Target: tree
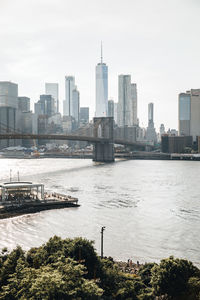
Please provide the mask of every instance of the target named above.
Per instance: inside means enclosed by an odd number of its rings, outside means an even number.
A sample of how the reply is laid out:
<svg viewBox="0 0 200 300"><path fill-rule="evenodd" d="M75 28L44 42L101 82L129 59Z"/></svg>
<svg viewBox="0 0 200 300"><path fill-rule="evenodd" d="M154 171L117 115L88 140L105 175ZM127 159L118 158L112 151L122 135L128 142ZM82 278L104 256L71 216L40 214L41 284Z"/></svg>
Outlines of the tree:
<svg viewBox="0 0 200 300"><path fill-rule="evenodd" d="M151 282L150 284L151 278L151 274L152 276L151 272L152 268L157 264L153 263L146 263L139 269L138 276L139 274L141 278L143 282L143 283L149 287L151 287Z"/></svg>
<svg viewBox="0 0 200 300"><path fill-rule="evenodd" d="M82 264L87 268L87 272L85 275L87 278L92 279L96 276L99 276L101 266L99 257L98 257L93 245L94 243L93 241L89 241L83 238L67 239L62 240L60 237L55 236L52 238L50 238L48 242L42 246L38 248L33 248L28 251L27 256L27 261L30 267L38 268L41 264L46 265L51 264L55 262L62 256L71 258L77 261Z"/></svg>
<svg viewBox="0 0 200 300"><path fill-rule="evenodd" d="M188 281L188 292L187 294L188 298L186 299L190 300L197 299L199 300L200 298L200 277L191 277Z"/></svg>
<svg viewBox="0 0 200 300"><path fill-rule="evenodd" d="M7 251L4 257L3 256L1 257L0 266L0 290L3 285L7 284L9 277L9 275L15 272L18 260L21 258L23 260L25 260L25 257L24 252L20 246L18 246L9 254L7 254Z"/></svg>
<svg viewBox="0 0 200 300"><path fill-rule="evenodd" d="M20 261L18 263L17 272L11 275L8 284L3 287L0 297L1 300L27 299L34 300L58 300L67 299L71 300L76 299L85 299L92 300L99 299L103 292L103 290L99 288L93 280L88 280L83 277L86 271L85 267L68 258L65 261L61 260L58 263L46 266L41 266L39 269L23 267Z"/></svg>
<svg viewBox="0 0 200 300"><path fill-rule="evenodd" d="M159 265L155 265L152 269L152 277L151 282L153 289L155 295L160 296L166 294L173 299L185 299L183 298L187 291L188 285L188 281L191 277L195 277L195 276L199 277L199 269L193 266L192 262L182 259L175 258L171 256L167 259L163 259Z"/></svg>

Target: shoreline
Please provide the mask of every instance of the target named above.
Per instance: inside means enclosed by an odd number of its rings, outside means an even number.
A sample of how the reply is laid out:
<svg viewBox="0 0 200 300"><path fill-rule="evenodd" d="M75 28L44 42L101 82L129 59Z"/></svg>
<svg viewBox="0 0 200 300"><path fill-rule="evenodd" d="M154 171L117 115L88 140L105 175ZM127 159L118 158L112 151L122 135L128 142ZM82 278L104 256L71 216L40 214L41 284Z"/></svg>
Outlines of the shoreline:
<svg viewBox="0 0 200 300"><path fill-rule="evenodd" d="M115 153L115 159L134 160L156 160L175 161L200 161L200 154L189 154L173 153L169 153L141 152L140 152L133 153ZM82 159L86 160L88 159L92 160L93 159L93 155L88 153L89 154L67 154L67 155L63 153L58 154L54 153L46 153L43 155L38 156L40 157L31 156L27 157L29 156L14 155L16 154L10 155L0 155L0 159L28 159L26 160L35 159L43 159L47 158L58 159Z"/></svg>
<svg viewBox="0 0 200 300"><path fill-rule="evenodd" d="M0 208L0 220L10 218L28 214L32 214L37 213L41 211L56 209L60 209L70 207L80 207L80 205L76 203L67 201L57 201L53 202L47 202L35 203L37 202L27 203L22 204L19 206L4 206Z"/></svg>

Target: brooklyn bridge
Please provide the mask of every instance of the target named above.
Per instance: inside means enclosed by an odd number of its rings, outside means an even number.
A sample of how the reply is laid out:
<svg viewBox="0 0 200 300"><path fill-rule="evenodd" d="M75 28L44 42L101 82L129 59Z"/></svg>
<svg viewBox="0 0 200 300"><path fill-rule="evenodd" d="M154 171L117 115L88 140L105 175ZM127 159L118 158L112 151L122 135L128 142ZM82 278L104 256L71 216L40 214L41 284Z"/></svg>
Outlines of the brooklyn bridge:
<svg viewBox="0 0 200 300"><path fill-rule="evenodd" d="M7 128L0 123L0 140L52 140L63 140L80 141L84 141L93 144L93 160L99 162L114 162L114 144L129 146L135 149L146 150L150 150L154 147L149 144L135 141L129 137L126 137L125 130L122 129L122 134L117 134L114 128L114 122L113 117L99 117L93 119L93 124L90 124L84 127L80 128L72 133L68 134L40 134L42 133L37 134L20 132L15 129Z"/></svg>

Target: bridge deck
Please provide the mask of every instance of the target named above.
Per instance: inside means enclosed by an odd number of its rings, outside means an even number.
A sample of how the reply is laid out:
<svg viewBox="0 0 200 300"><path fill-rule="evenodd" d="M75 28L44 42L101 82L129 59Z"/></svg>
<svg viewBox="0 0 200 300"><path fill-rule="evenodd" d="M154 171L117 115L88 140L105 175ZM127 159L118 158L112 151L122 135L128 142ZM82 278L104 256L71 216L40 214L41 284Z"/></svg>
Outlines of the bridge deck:
<svg viewBox="0 0 200 300"><path fill-rule="evenodd" d="M94 143L112 143L112 142L116 144L126 145L144 147L148 146L151 148L154 146L144 143L138 142L134 142L118 139L114 139L113 141L107 138L101 138L85 136L77 135L70 135L50 134L25 134L11 133L8 133L4 134L0 134L0 140L7 139L27 139L36 140L40 139L49 140L67 140L80 141L84 141Z"/></svg>

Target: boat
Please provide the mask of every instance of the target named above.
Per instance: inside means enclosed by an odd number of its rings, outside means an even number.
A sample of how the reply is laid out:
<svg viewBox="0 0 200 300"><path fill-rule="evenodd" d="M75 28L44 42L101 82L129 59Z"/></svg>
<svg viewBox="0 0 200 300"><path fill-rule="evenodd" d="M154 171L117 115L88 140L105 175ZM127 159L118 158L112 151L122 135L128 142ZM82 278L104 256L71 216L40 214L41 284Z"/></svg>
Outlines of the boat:
<svg viewBox="0 0 200 300"><path fill-rule="evenodd" d="M44 188L44 184L34 183L26 181L11 181L0 184L0 219L19 215L24 214L37 212L45 210L60 208L71 207L79 207L77 198L55 192L51 193L45 192Z"/></svg>

